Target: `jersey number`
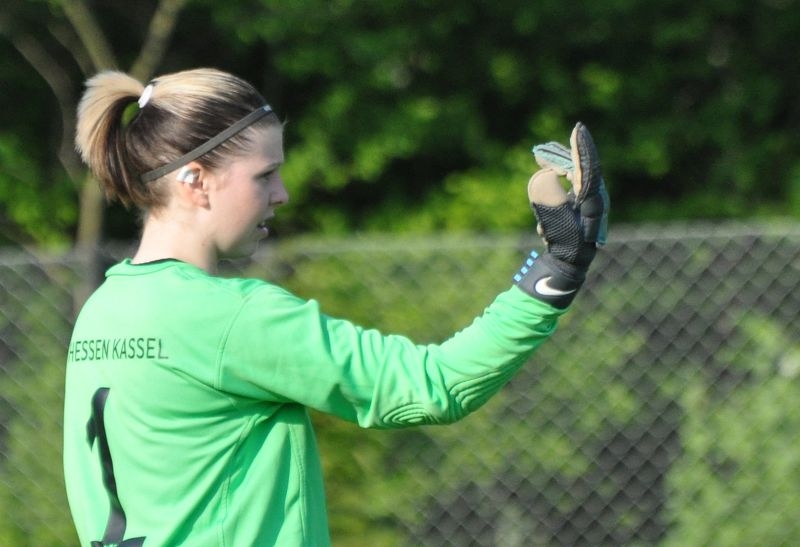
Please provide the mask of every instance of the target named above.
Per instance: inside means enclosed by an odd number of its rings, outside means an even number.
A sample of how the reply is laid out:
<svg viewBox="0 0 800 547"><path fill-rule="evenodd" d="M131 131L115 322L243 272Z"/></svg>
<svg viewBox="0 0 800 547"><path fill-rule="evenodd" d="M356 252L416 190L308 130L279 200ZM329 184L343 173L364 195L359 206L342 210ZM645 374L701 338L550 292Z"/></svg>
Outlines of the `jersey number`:
<svg viewBox="0 0 800 547"><path fill-rule="evenodd" d="M91 447L97 439L104 485L109 498L110 506L110 513L102 541L91 541L91 547L106 547L110 546L127 547L142 547L145 537L123 540L126 527L126 516L119 500L111 455L106 434L104 419L104 411L110 388L99 388L92 397L91 406L91 417L87 425L88 441Z"/></svg>

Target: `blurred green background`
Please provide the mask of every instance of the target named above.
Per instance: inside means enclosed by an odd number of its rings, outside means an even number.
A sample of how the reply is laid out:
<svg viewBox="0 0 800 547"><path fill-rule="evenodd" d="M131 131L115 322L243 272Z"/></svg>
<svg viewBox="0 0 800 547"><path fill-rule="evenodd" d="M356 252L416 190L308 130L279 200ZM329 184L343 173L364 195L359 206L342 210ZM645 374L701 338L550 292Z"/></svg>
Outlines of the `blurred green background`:
<svg viewBox="0 0 800 547"><path fill-rule="evenodd" d="M597 141L613 205L611 240L586 288L554 339L489 407L459 425L394 432L367 432L316 414L336 545L529 545L789 546L800 533L794 509L800 499L800 461L794 448L800 427L793 409L798 400L800 283L800 158L797 134L800 127L800 2L793 0L611 0L606 2L226 0L101 1L5 0L0 11L0 533L0 546L73 545L75 541L64 498L59 458L64 354L75 311L110 263L127 253L138 232L134 213L106 204L73 150L75 108L85 79L105 67L127 70L144 82L159 74L199 66L226 69L254 82L286 123L284 178L293 200L277 214L275 235L253 260L230 271L273 279L305 297L317 297L329 313L434 342L461 326L507 285L522 256L539 243L525 196L533 143L567 139L576 120L586 123Z"/></svg>
<svg viewBox="0 0 800 547"><path fill-rule="evenodd" d="M587 124L597 140L614 205L612 222L676 219L797 216L800 211L800 159L797 134L800 124L799 4L794 0L620 0L585 2L503 0L462 2L349 0L165 0L160 1L5 0L0 18L0 163L0 242L60 246L136 236L135 218L120 208L105 208L73 150L74 110L85 79L99 70L114 67L131 72L144 82L159 74L203 65L229 70L255 83L286 123L287 162L284 174L293 202L280 216L277 232L342 234L357 231L509 231L531 226L523 187L534 166L529 151L535 142L566 139L576 120Z"/></svg>

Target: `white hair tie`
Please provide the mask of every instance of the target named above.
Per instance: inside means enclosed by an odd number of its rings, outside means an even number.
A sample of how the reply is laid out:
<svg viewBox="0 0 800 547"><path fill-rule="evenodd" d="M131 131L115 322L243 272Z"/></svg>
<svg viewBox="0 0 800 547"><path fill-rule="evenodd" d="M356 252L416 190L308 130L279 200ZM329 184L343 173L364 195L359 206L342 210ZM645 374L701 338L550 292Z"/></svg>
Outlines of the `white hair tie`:
<svg viewBox="0 0 800 547"><path fill-rule="evenodd" d="M144 107L149 101L152 95L154 87L152 83L146 86L143 91L139 99L138 100L138 104L140 109Z"/></svg>

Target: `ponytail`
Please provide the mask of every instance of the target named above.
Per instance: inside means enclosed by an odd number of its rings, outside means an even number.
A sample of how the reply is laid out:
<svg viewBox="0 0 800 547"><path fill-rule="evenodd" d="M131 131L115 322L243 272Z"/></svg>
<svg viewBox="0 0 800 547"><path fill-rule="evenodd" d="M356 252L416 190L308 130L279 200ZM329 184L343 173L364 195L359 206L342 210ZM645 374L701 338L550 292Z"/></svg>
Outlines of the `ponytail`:
<svg viewBox="0 0 800 547"><path fill-rule="evenodd" d="M100 184L109 202L117 200L126 206L134 204L147 203L152 200L148 193L136 180L136 173L132 171L131 159L127 152L125 138L126 122L130 121L132 110L138 106L137 102L144 89L143 84L125 73L114 71L106 71L98 74L87 81L86 90L78 106L76 140L76 147L82 158Z"/></svg>

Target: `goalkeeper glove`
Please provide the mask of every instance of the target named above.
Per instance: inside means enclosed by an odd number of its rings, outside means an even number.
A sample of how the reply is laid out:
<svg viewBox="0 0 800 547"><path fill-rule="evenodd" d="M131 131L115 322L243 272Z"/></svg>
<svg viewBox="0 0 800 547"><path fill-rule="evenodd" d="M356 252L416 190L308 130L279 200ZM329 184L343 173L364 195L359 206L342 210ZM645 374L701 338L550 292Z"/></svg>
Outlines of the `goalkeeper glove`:
<svg viewBox="0 0 800 547"><path fill-rule="evenodd" d="M528 197L537 220L537 230L546 244L546 252L540 256L534 251L514 278L515 284L534 297L561 309L569 305L582 285L597 248L606 243L608 214L610 202L601 172L597 149L587 128L580 121L572 131L569 148L555 142L534 146L532 151L541 169L532 176L528 185ZM573 187L567 193L559 181L559 176L565 176Z"/></svg>

